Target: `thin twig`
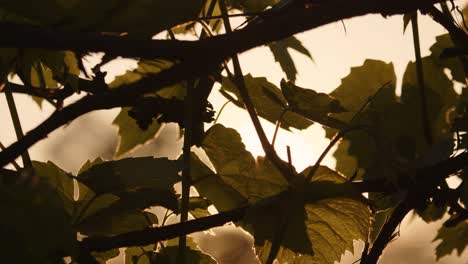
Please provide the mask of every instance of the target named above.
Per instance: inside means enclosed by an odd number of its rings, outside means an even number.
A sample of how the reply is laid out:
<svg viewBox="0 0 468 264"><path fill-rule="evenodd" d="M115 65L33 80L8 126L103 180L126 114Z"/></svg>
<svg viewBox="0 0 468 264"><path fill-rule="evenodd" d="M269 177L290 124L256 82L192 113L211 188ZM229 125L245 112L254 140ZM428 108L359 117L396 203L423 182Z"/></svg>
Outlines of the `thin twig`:
<svg viewBox="0 0 468 264"><path fill-rule="evenodd" d="M234 69L234 76L239 94L243 101L246 109L252 121L266 156L279 170L286 180L291 181L294 175L294 174L281 160L273 148L270 144L268 140L258 117L254 106L248 93L242 71L240 65L238 57L235 53L232 58ZM227 9L225 4L223 0L219 1L222 14L224 15L223 20L227 34L232 33L231 25L227 16Z"/></svg>
<svg viewBox="0 0 468 264"><path fill-rule="evenodd" d="M213 124L216 124L218 120L221 115L222 112L226 106L230 103L232 102L229 100L225 102L222 106L218 112L218 113L214 121L213 120Z"/></svg>
<svg viewBox="0 0 468 264"><path fill-rule="evenodd" d="M420 48L419 32L418 21L417 16L418 18L418 14L416 11L412 14L411 21L413 34L414 50L415 48L416 66L417 76L419 89L421 106L421 111L423 126L423 132L426 142L428 146L432 146L433 142L431 125L430 124L428 112L426 93L426 89L424 80L423 67Z"/></svg>
<svg viewBox="0 0 468 264"><path fill-rule="evenodd" d="M274 147L276 141L277 135L283 119L285 115L289 109L287 108L285 108L281 113L276 123L275 130L273 135L272 142L271 144L274 149Z"/></svg>
<svg viewBox="0 0 468 264"><path fill-rule="evenodd" d="M14 100L13 95L9 87L4 83L0 85L2 86L6 86L4 89L0 89L5 91L5 94L10 113L14 127L16 135L18 140L21 140L24 136L24 135L19 118L18 112ZM32 168L32 163L28 150L26 150L20 155L22 156L23 166L25 168Z"/></svg>

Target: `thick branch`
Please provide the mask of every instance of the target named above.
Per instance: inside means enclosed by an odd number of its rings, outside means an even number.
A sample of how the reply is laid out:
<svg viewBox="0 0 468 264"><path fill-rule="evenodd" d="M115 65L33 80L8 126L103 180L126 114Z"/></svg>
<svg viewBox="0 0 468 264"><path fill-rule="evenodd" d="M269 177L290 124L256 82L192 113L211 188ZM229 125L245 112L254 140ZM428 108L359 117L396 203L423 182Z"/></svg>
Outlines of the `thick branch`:
<svg viewBox="0 0 468 264"><path fill-rule="evenodd" d="M371 13L381 13L387 15L410 12L419 7L423 7L441 0L416 0L412 1L400 0L377 1L371 0L357 0L349 1L338 0L316 8L300 9L287 14L275 16L253 25L227 35L222 35L192 42L188 41L164 40L135 40L121 37L105 36L94 34L60 33L26 25L17 25L0 23L0 32L10 37L0 39L0 46L30 47L54 49L69 49L77 51L102 51L129 56L169 58L184 58L184 61L154 76L148 77L137 82L94 97L87 97L72 105L66 107L27 134L23 139L13 144L0 153L0 167L4 166L16 158L21 153L46 136L55 129L83 114L95 110L112 108L128 104L128 98L133 98L137 95L157 90L165 86L206 74L215 69L222 60L231 55L276 40L284 38L290 35L343 19Z"/></svg>
<svg viewBox="0 0 468 264"><path fill-rule="evenodd" d="M285 37L330 23L357 16L379 13L385 15L402 14L443 1L439 0L385 0L380 1L370 0L330 0L312 8L295 9L291 12L278 13L274 16L266 17L260 22L228 35L221 35L197 41L155 40L146 40L93 33L66 32L29 25L6 23L0 23L0 31L3 35L9 37L0 39L0 46L22 48L40 48L56 50L71 50L79 52L105 52L110 54L131 57L171 59L186 59L201 54L205 57L216 51L226 56L245 51L257 46L285 38Z"/></svg>

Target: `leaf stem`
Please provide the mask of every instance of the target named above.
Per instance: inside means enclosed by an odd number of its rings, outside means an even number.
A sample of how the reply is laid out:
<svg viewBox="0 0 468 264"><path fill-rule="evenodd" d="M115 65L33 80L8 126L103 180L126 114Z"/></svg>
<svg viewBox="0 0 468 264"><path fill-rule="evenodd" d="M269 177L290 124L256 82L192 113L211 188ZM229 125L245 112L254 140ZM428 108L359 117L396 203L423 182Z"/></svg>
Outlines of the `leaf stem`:
<svg viewBox="0 0 468 264"><path fill-rule="evenodd" d="M252 121L257 134L260 140L261 144L266 156L278 169L288 182L290 182L294 176L294 172L291 171L290 168L283 163L268 140L258 117L254 106L248 93L238 57L236 53L232 57L234 69L235 81L236 86L243 101L246 109ZM219 2L225 28L227 34L233 33L228 16L226 4L225 4L224 0L220 0Z"/></svg>
<svg viewBox="0 0 468 264"><path fill-rule="evenodd" d="M273 135L272 142L271 144L273 148L275 148L274 147L276 140L279 129L285 114L286 114L289 109L287 108L285 108L281 113L278 120L277 120L274 133Z"/></svg>
<svg viewBox="0 0 468 264"><path fill-rule="evenodd" d="M19 118L18 112L16 106L12 92L10 88L6 85L8 83L4 82L1 86L5 86L4 89L5 96L7 102L14 127L16 135L18 140L23 139L24 135ZM30 156L27 149L21 155L23 163L23 167L26 168L32 168L32 164Z"/></svg>
<svg viewBox="0 0 468 264"><path fill-rule="evenodd" d="M218 120L221 115L221 114L224 109L231 101L229 100L225 102L222 106L218 112L218 113L213 123L214 124L216 124Z"/></svg>
<svg viewBox="0 0 468 264"><path fill-rule="evenodd" d="M417 20L418 14L416 10L412 15L411 20L413 34L414 50L415 48L416 66L418 83L420 96L421 106L421 110L423 125L423 130L424 135L427 145L431 146L433 144L433 140L431 131L431 127L429 119L427 104L425 82L424 83L423 67L420 48L419 30L418 23L418 18Z"/></svg>

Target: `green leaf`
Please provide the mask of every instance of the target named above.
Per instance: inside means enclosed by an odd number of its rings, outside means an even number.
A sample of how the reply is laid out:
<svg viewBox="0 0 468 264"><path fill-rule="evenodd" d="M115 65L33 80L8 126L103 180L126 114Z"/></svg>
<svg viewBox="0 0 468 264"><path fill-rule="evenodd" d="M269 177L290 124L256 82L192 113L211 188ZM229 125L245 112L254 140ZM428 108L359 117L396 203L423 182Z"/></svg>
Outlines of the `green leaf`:
<svg viewBox="0 0 468 264"><path fill-rule="evenodd" d="M100 156L92 161L91 160L87 160L80 168L78 172L78 174L80 174L84 172L89 169L95 165L105 162Z"/></svg>
<svg viewBox="0 0 468 264"><path fill-rule="evenodd" d="M403 33L405 33L406 29L409 24L411 20L412 16L414 16L414 13L407 13L403 15Z"/></svg>
<svg viewBox="0 0 468 264"><path fill-rule="evenodd" d="M309 51L302 44L296 37L291 36L282 40L272 42L268 44L268 48L269 47L275 59L280 65L288 80L295 81L297 73L297 70L294 62L288 50L288 48L295 50L308 57L312 60L313 59Z"/></svg>
<svg viewBox="0 0 468 264"><path fill-rule="evenodd" d="M347 125L339 120L338 119L334 119L328 116L331 113L339 113L346 112L346 109L342 107L338 100L324 93L318 93L311 89L306 89L295 85L291 82L286 82L283 78L281 81L281 90L288 103L290 110L299 114L309 119L333 128L344 129Z"/></svg>
<svg viewBox="0 0 468 264"><path fill-rule="evenodd" d="M96 165L83 172L78 175L78 180L86 185L98 194L107 193L113 193L118 194L125 191L130 191L147 188L155 189L163 191L173 192L173 185L181 179L178 174L179 170L176 161L165 158L139 157L141 158L129 158L113 161L104 162Z"/></svg>
<svg viewBox="0 0 468 264"><path fill-rule="evenodd" d="M305 183L305 177L298 191L293 189L290 195L285 194L269 203L256 205L248 212L245 222L246 228L252 232L255 238L255 244L260 260L265 263L276 232L280 227L285 208L289 214L289 219L277 258L280 263L333 263L340 260L342 254L347 250L353 252L353 240L366 240L369 228L370 212L357 191L352 189L352 186L346 183L346 179L332 170L321 166L313 178L313 183ZM308 170L300 173L306 177Z"/></svg>
<svg viewBox="0 0 468 264"><path fill-rule="evenodd" d="M168 264L176 264L177 257L178 251L178 238L172 239L166 242L166 245L157 252L153 251L154 247L155 246L151 245L143 247L133 247L125 249L125 256L126 254L125 263L128 264L157 264L161 263ZM190 264L215 264L216 262L214 259L200 251L194 241L189 237L187 237L187 247L185 253L186 260L185 263Z"/></svg>
<svg viewBox="0 0 468 264"><path fill-rule="evenodd" d="M135 120L128 115L129 108L122 108L121 112L117 116L111 124L118 126L119 141L115 155L118 157L133 150L137 147L148 142L156 137L158 132L162 126L159 122L155 121L149 126L147 130L143 131L138 125Z"/></svg>
<svg viewBox="0 0 468 264"><path fill-rule="evenodd" d="M244 76L245 83L258 115L275 124L280 117L286 106L286 101L283 97L278 87L267 81L267 79L263 77L254 78L249 74ZM299 129L304 129L310 126L313 123L308 120L295 113L287 111L282 120L281 127L288 130L292 127ZM232 93L238 98L234 103L240 107L244 107L235 85L229 78L223 78L221 90Z"/></svg>
<svg viewBox="0 0 468 264"><path fill-rule="evenodd" d="M441 68L446 68L450 69L453 80L463 83L465 83L465 73L461 64L460 59L456 57L454 58L442 58L440 57L444 50L448 48L453 48L454 45L451 39L450 34L445 34L436 37L436 41L430 48L431 53L431 57L435 64Z"/></svg>
<svg viewBox="0 0 468 264"><path fill-rule="evenodd" d="M129 2L123 1L107 0L98 2L90 1L71 1L59 0L61 1L49 0L41 1L41 4L28 0L21 0L14 2L2 0L0 6L10 14L16 15L42 25L53 26L68 30L83 31L114 32L126 32L150 37L164 30L197 17L203 7L204 1L200 0L187 2L178 0L172 1L147 1L141 0Z"/></svg>
<svg viewBox="0 0 468 264"><path fill-rule="evenodd" d="M334 155L337 159L337 170L351 177L357 170L361 176L365 172L368 178L378 176L389 180L394 180L400 172L411 169L412 164L417 157L421 156L430 149L422 136L423 130L420 95L416 77L416 68L414 63L409 63L404 75L402 93L399 99L395 94L394 85L388 85L375 95L381 86L389 81L395 82L395 76L393 66L380 61L366 60L362 66L352 68L351 73L343 79L341 85L330 94L339 100L344 107L352 112L331 115L344 121L349 121L367 101L368 105L355 119L353 123L368 126L367 133L357 131L347 134L338 147ZM446 117L449 110L455 107L457 97L450 82L442 71L429 57L422 58L426 87L426 99L428 106L428 117L435 143L449 140L452 136L449 121ZM327 130L327 136L331 138L333 130Z"/></svg>
<svg viewBox="0 0 468 264"><path fill-rule="evenodd" d="M90 236L111 236L143 229L152 226L157 223L158 223L157 216L149 212L136 209L133 210L121 207L119 203L115 203L107 207L86 218L75 227L80 231L80 233Z"/></svg>
<svg viewBox="0 0 468 264"><path fill-rule="evenodd" d="M162 128L162 124L155 120L153 122L146 130L142 130L138 125L135 120L128 115L128 111L132 108L122 108L121 112L116 117L112 123L118 127L119 143L116 152L116 156L120 156L153 139L157 136L157 132ZM143 60L138 63L138 67L132 71L128 71L124 74L116 77L109 85L110 88L117 88L123 85L131 84L141 80L150 75L156 74L165 69L170 68L173 64L172 62L161 60ZM166 87L158 91L156 95L169 99L173 97L182 98L185 96L185 85L179 84Z"/></svg>
<svg viewBox="0 0 468 264"><path fill-rule="evenodd" d="M280 251L279 256L280 263L303 260L307 263L332 263L339 258L345 251L353 249L353 239L366 239L368 231L370 214L359 193L340 175L325 167L320 167L317 172L312 183L306 183L305 176L299 176L289 196L285 191L289 188L287 182L271 162L259 156L256 162L251 154L246 151L239 134L234 130L218 124L213 126L208 130L203 142L202 146L224 184L230 186L252 203L266 199L254 204L247 214L243 226L255 236L255 244L261 258L264 262L275 233L279 226L284 213L282 209L288 207L290 219ZM216 204L216 198L207 197L211 200ZM306 175L308 170L301 174Z"/></svg>
<svg viewBox="0 0 468 264"><path fill-rule="evenodd" d="M216 262L212 257L200 251L197 245L191 237L187 237L187 247L185 253L186 259L185 263L190 264L215 264ZM175 238L170 240L166 242L165 248L161 249L157 254L151 263L171 263L175 264L177 259L179 239Z"/></svg>
<svg viewBox="0 0 468 264"><path fill-rule="evenodd" d="M13 184L8 185L0 182L0 209L2 213L0 220L0 234L2 237L0 244L2 248L2 262L11 263L55 263L60 257L57 252L72 255L76 254L77 245L76 236L76 232L70 224L70 217L63 207L63 205L58 205L56 201L57 192L45 181L41 181L32 188L28 186Z"/></svg>
<svg viewBox="0 0 468 264"><path fill-rule="evenodd" d="M437 260L444 256L451 254L455 248L459 257L462 254L468 243L468 222L466 221L462 221L453 227L448 227L442 226L439 230L437 235L434 241L441 239L442 241L436 248L436 252Z"/></svg>
<svg viewBox="0 0 468 264"><path fill-rule="evenodd" d="M92 256L96 258L96 260L100 263L105 263L109 260L117 257L118 255L119 257L120 252L118 248L115 248L113 249L101 252L92 252Z"/></svg>
<svg viewBox="0 0 468 264"><path fill-rule="evenodd" d="M147 245L149 246L139 247L130 247L126 249L125 250L125 264L152 264L151 260L156 253L156 252L153 251L154 247L154 245Z"/></svg>
<svg viewBox="0 0 468 264"><path fill-rule="evenodd" d="M351 68L350 74L342 79L341 85L329 94L334 98L338 99L343 107L349 111L345 113L331 114L331 116L348 123L368 101L369 105L364 112L359 114L352 125L357 124L372 124L374 116L381 116L384 121L379 123L384 125L392 121L397 113L390 114L388 109L395 109L397 102L393 85L388 85L376 94L382 86L390 81L395 83L396 78L392 64L387 64L383 62L374 60L366 60L362 66ZM337 160L336 170L349 177L359 169L363 170L371 166L377 150L373 139L363 132L356 131L347 134L345 138L341 141L336 150L334 156ZM326 129L327 137L331 138L336 132L336 130L330 129ZM376 95L370 102L369 99ZM387 136L392 136L390 132Z"/></svg>
<svg viewBox="0 0 468 264"><path fill-rule="evenodd" d="M191 173L192 183L200 194L210 200L219 211L226 211L234 209L246 204L247 200L236 190L232 187L224 182L222 178L209 169L198 157L195 153L191 153Z"/></svg>
<svg viewBox="0 0 468 264"><path fill-rule="evenodd" d="M439 207L432 203L430 203L425 206L425 208L415 210L415 211L424 221L428 223L442 219L444 217L446 210L447 212L447 207L445 206Z"/></svg>
<svg viewBox="0 0 468 264"><path fill-rule="evenodd" d="M189 200L189 213L196 218L205 217L210 215L208 208L211 204L211 202L205 198L200 196L198 197L190 197Z"/></svg>
<svg viewBox="0 0 468 264"><path fill-rule="evenodd" d="M71 216L73 214L74 204L74 193L73 180L71 176L53 163L49 161L46 163L36 161L32 162L35 174L42 179L44 179L51 188L53 190L56 192L58 200L57 202L61 204L60 206Z"/></svg>

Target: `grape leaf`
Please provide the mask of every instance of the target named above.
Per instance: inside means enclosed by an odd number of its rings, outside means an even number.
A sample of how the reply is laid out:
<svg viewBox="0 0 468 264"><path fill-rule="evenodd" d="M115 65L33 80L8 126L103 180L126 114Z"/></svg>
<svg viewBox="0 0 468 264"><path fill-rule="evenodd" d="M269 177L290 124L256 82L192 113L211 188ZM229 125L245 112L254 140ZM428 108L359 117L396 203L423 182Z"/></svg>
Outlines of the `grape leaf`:
<svg viewBox="0 0 468 264"><path fill-rule="evenodd" d="M292 81L296 81L297 70L294 62L288 50L288 48L295 50L308 57L312 60L313 59L310 53L296 37L290 35L290 37L277 41L272 42L268 44L268 46L273 55L275 59L280 65L288 80Z"/></svg>
<svg viewBox="0 0 468 264"><path fill-rule="evenodd" d="M468 243L468 221L462 221L453 227L448 227L442 226L439 230L437 235L434 241L439 240L443 240L436 248L436 252L437 260L446 255L450 255L455 248L459 257L462 254Z"/></svg>
<svg viewBox="0 0 468 264"><path fill-rule="evenodd" d="M35 175L46 181L49 186L54 190L55 190L58 196L57 198L60 200L61 206L68 214L70 217L73 213L74 203L74 192L73 181L72 177L53 163L49 161L46 163L39 162L37 161L33 161L33 166Z"/></svg>
<svg viewBox="0 0 468 264"><path fill-rule="evenodd" d="M17 184L5 184L3 180L0 183L0 209L2 213L0 220L0 234L2 237L0 244L2 248L2 262L15 263L50 263L62 258L56 253L59 252L65 254L74 255L77 249L76 232L70 224L70 217L66 211L63 204L56 203L58 194L54 187L62 188L59 182L54 182L54 175L49 181L45 175L45 181L40 181L33 187ZM44 243L44 238L47 238L47 243ZM21 176L16 174L15 179ZM48 184L51 182L52 186Z"/></svg>
<svg viewBox="0 0 468 264"><path fill-rule="evenodd" d="M343 79L341 85L330 94L338 99L345 108L351 111L350 113L334 114L331 115L344 121L350 120L357 110L370 100L367 107L355 118L354 123L370 127L367 132L374 136L361 132L354 132L345 136L345 140L341 142L334 155L337 159L337 170L350 177L358 170L361 176L364 172L369 177L379 176L390 180L395 178L398 173L397 170L404 170L410 167L399 161L412 162L429 149L423 136L423 128L419 94L414 63L409 63L404 75L402 95L399 99L395 94L394 87L391 83L374 95L384 83L395 80L393 66L380 61L366 60L362 66L352 68L351 73ZM426 84L426 100L428 104L429 112L428 117L432 130L433 137L435 142L445 141L451 138L450 125L445 113L455 106L457 97L453 90L453 86L442 71L429 57L424 57L423 62ZM327 136L331 138L333 130L327 130Z"/></svg>
<svg viewBox="0 0 468 264"><path fill-rule="evenodd" d="M338 100L324 93L318 93L311 89L302 88L282 79L281 82L281 90L288 103L290 110L299 114L307 118L332 128L343 129L347 127L347 124L337 119L332 118L328 116L331 113L339 113L346 112L346 109L342 107Z"/></svg>
<svg viewBox="0 0 468 264"><path fill-rule="evenodd" d="M253 77L249 74L244 76L245 83L251 98L259 116L264 118L274 124L280 117L286 105L286 101L283 97L278 87L267 81L267 79L262 77ZM304 129L310 126L312 122L295 113L287 111L282 120L281 127L288 130L292 127L299 129ZM238 98L234 103L240 107L244 107L235 85L229 78L223 78L221 90L232 93Z"/></svg>
<svg viewBox="0 0 468 264"><path fill-rule="evenodd" d="M116 156L120 156L134 149L138 146L146 143L157 136L157 132L164 126L155 120L152 123L146 130L142 130L138 125L135 120L128 115L128 111L132 108L123 108L112 123L118 127L119 141L116 152ZM109 85L110 88L117 88L123 85L134 83L142 79L146 76L159 73L161 70L166 69L172 66L172 62L161 60L145 60L139 62L137 68L122 75L116 77ZM169 99L173 97L182 98L185 96L185 86L181 84L177 84L160 89L156 94L162 97Z"/></svg>
<svg viewBox="0 0 468 264"><path fill-rule="evenodd" d="M210 200L217 209L219 211L226 211L234 209L246 204L247 200L236 190L232 187L224 182L220 176L216 174L201 161L196 154L192 153L191 156L191 173L192 183L200 194Z"/></svg>
<svg viewBox="0 0 468 264"><path fill-rule="evenodd" d="M202 144L204 150L224 183L235 189L246 199L255 204L249 209L245 221L241 224L255 236L255 243L261 259L265 261L275 232L279 227L283 212L281 208L289 207L290 219L278 257L280 263L297 261L302 260L308 263L332 263L340 258L344 251L353 249L353 239L365 239L368 233L370 213L366 205L362 203L359 193L354 190L341 175L325 167L320 167L314 178L314 182L307 184L305 178L306 170L302 176L297 176L301 183L297 185L297 190L293 187L291 195L287 195L288 184L277 169L268 161L261 157L257 158L256 162L250 153L246 151L239 134L235 130L226 128L218 124L209 129ZM217 198L209 198L215 202Z"/></svg>
<svg viewBox="0 0 468 264"><path fill-rule="evenodd" d="M459 58L441 58L441 54L443 53L445 49L454 47L454 45L449 34L445 34L436 37L436 41L430 48L431 53L431 57L435 64L441 68L446 68L450 69L453 79L461 83L465 83L465 73L462 66Z"/></svg>
<svg viewBox="0 0 468 264"><path fill-rule="evenodd" d="M173 192L173 185L181 179L178 175L179 169L175 161L164 158L141 157L139 158L129 158L113 161L104 162L93 166L87 170L78 175L78 180L83 183L98 194L107 193L113 193L118 194L125 191L134 191L140 189L149 188L164 191Z"/></svg>

